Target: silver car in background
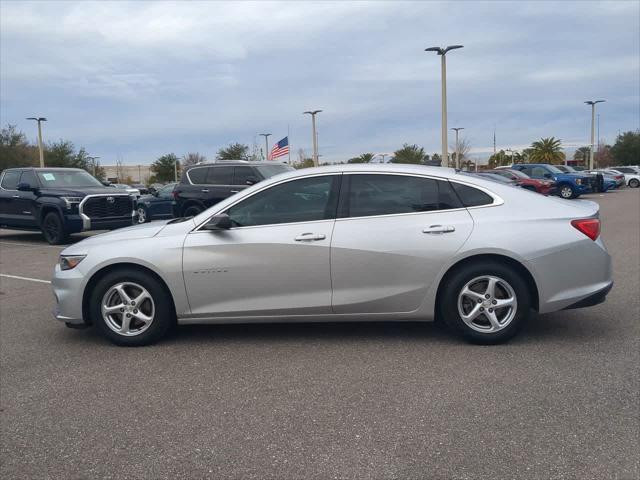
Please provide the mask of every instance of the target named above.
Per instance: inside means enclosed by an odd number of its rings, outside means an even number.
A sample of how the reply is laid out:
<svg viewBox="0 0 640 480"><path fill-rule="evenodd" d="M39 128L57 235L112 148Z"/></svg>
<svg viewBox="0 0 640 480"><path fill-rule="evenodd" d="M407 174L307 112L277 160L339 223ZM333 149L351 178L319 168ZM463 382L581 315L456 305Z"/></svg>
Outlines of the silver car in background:
<svg viewBox="0 0 640 480"><path fill-rule="evenodd" d="M144 345L159 340L173 324L332 321L419 321L440 320L473 343L498 343L513 337L533 312L545 313L601 303L612 286L610 258L599 234L598 204L588 201L570 201L544 196L445 168L403 165L340 165L289 172L269 179L228 198L195 217L154 222L91 237L63 250L52 282L57 303L56 317L72 327L95 325L112 341L121 345Z"/></svg>

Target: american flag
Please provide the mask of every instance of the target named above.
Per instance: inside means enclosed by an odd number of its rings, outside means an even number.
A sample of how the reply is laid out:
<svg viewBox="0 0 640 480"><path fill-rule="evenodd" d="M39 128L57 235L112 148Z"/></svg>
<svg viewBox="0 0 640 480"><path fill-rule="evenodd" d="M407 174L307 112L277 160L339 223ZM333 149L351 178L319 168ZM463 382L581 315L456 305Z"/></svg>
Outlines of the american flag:
<svg viewBox="0 0 640 480"><path fill-rule="evenodd" d="M289 154L289 147L288 136L282 139L274 145L268 157L268 160L273 160L279 157L284 156Z"/></svg>

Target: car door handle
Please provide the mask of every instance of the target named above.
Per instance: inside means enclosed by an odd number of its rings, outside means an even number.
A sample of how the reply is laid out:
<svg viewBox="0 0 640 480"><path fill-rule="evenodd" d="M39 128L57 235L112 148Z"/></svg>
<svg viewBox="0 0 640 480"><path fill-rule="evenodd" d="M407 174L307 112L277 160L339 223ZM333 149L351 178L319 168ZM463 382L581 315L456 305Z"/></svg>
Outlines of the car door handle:
<svg viewBox="0 0 640 480"><path fill-rule="evenodd" d="M295 238L294 240L299 242L300 241L316 241L323 240L327 237L323 234L316 234L312 233L308 232L310 233L304 233L296 237Z"/></svg>
<svg viewBox="0 0 640 480"><path fill-rule="evenodd" d="M201 189L201 192L206 193L210 192L209 191L209 189Z"/></svg>
<svg viewBox="0 0 640 480"><path fill-rule="evenodd" d="M238 190L231 190L230 193L237 193L240 191Z"/></svg>
<svg viewBox="0 0 640 480"><path fill-rule="evenodd" d="M21 198L20 195L14 195L11 197L16 198Z"/></svg>
<svg viewBox="0 0 640 480"><path fill-rule="evenodd" d="M455 227L451 226L436 225L432 225L427 228L423 228L422 232L428 234L439 234L450 233L455 231Z"/></svg>

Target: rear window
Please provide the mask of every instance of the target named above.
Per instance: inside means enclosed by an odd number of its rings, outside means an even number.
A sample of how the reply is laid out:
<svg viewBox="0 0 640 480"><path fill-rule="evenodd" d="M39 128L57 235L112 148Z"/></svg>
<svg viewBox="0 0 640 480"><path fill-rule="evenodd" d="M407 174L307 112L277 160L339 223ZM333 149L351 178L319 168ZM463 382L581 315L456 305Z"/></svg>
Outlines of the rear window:
<svg viewBox="0 0 640 480"><path fill-rule="evenodd" d="M465 207L472 207L476 206L489 205L493 203L493 198L484 192L476 188L453 182L451 184L456 193Z"/></svg>
<svg viewBox="0 0 640 480"><path fill-rule="evenodd" d="M191 169L187 172L187 176L192 184L206 184L206 179L207 167L200 167Z"/></svg>
<svg viewBox="0 0 640 480"><path fill-rule="evenodd" d="M9 190L15 190L17 186L20 173L19 171L7 171L3 176L1 184L2 188Z"/></svg>
<svg viewBox="0 0 640 480"><path fill-rule="evenodd" d="M231 166L216 166L214 167L209 167L207 174L206 183L210 185L232 185L233 167Z"/></svg>
<svg viewBox="0 0 640 480"><path fill-rule="evenodd" d="M30 170L27 170L22 172L22 174L20 178L20 183L24 183L28 184L32 187L36 187L38 186L38 182L34 173Z"/></svg>

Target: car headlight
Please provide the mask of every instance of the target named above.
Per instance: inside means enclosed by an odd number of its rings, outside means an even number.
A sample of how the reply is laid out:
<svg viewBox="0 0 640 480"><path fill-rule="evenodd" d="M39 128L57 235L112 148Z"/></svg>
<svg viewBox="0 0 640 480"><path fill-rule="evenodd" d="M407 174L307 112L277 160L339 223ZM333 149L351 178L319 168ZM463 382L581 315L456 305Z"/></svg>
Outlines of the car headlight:
<svg viewBox="0 0 640 480"><path fill-rule="evenodd" d="M76 205L82 202L82 197L60 197L65 203L67 209L71 209L73 205Z"/></svg>
<svg viewBox="0 0 640 480"><path fill-rule="evenodd" d="M59 265L62 270L70 270L76 267L87 255L61 255L59 258Z"/></svg>

